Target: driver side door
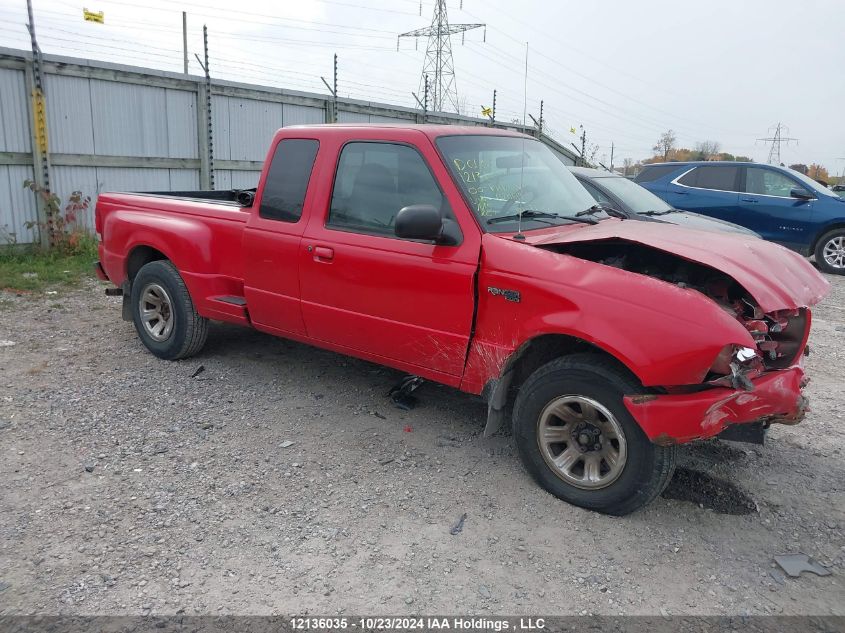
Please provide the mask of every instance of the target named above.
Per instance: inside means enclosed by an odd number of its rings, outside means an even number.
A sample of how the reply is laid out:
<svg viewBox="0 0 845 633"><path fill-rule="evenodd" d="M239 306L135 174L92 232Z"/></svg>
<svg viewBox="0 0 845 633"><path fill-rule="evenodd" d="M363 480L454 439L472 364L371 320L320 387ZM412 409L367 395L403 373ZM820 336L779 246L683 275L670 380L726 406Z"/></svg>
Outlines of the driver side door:
<svg viewBox="0 0 845 633"><path fill-rule="evenodd" d="M333 348L455 385L462 373L472 326L474 303L474 276L479 262L480 238L476 227L468 225L466 208L462 217L454 213L448 200L461 200L428 139L419 134L420 142L389 142L364 138L346 143L334 153L338 156L333 185L312 215L304 234L300 254L302 312L308 337ZM432 204L457 221L463 237L457 246L397 238L392 227L395 216L402 207L414 204Z"/></svg>

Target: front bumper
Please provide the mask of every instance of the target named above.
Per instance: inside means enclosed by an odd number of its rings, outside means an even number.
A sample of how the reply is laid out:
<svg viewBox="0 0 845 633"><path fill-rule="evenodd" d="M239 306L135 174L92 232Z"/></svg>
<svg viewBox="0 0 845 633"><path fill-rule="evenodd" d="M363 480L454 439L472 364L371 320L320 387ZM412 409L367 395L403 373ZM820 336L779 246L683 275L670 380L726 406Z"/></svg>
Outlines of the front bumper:
<svg viewBox="0 0 845 633"><path fill-rule="evenodd" d="M806 383L804 372L800 366L794 366L787 369L768 372L752 381L755 388L751 391L715 388L693 393L657 395L653 394L625 396L624 404L652 442L661 445L672 445L715 436L730 425L757 422L794 424L802 420L807 410L807 400L802 394L802 388Z"/></svg>

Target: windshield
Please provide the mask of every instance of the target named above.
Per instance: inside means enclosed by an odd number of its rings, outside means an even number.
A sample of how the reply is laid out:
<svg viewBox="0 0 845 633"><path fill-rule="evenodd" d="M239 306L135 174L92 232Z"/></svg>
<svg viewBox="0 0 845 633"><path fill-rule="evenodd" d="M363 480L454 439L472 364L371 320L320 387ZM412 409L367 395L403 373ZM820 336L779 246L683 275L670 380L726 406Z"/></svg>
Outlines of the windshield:
<svg viewBox="0 0 845 633"><path fill-rule="evenodd" d="M810 191L835 198L840 197L836 194L804 174L795 170L788 168L784 168L794 177L800 180Z"/></svg>
<svg viewBox="0 0 845 633"><path fill-rule="evenodd" d="M671 206L654 194L643 187L623 177L610 176L596 178L598 184L602 186L617 197L635 213L643 213L649 211L663 212L672 210Z"/></svg>
<svg viewBox="0 0 845 633"><path fill-rule="evenodd" d="M504 136L472 135L439 137L436 143L466 199L486 230L494 232L512 232L517 230L519 212L529 211L573 217L577 213L595 205L595 201L547 146L534 139ZM533 229L571 222L565 217L523 217L522 229Z"/></svg>

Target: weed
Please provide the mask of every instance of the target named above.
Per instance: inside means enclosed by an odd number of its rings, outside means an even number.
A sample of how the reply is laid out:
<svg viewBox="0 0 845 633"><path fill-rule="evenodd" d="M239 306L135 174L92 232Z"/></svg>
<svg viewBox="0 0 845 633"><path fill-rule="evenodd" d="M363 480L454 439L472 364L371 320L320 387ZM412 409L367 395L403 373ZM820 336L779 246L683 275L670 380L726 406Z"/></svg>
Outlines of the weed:
<svg viewBox="0 0 845 633"><path fill-rule="evenodd" d="M40 291L48 287L72 285L93 273L93 264L97 257L97 238L86 229L81 221L83 215L89 210L90 198L78 191L72 192L62 210L61 198L41 188L30 179L23 184L42 199L47 210L47 222L27 222L27 228L34 228L49 235L50 248L46 250L37 245L23 245L11 243L5 247L0 247L0 289L25 293Z"/></svg>

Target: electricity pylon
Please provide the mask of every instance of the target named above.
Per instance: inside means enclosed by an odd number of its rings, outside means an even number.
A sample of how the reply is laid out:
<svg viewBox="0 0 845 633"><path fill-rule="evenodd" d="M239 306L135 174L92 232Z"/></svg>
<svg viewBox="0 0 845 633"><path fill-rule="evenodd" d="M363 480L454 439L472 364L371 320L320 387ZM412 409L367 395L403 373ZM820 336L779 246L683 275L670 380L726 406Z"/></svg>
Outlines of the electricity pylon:
<svg viewBox="0 0 845 633"><path fill-rule="evenodd" d="M796 141L799 139L782 136L783 131L784 132L788 133L788 129L779 122L774 129L773 136L768 138L760 138L759 141L770 142L771 146L768 159L768 163L777 165L781 164L781 144L785 143L787 144L792 141Z"/></svg>
<svg viewBox="0 0 845 633"><path fill-rule="evenodd" d="M427 76L432 102L431 110L443 112L448 107L458 113L459 109L451 42L451 35L458 33L464 33L471 29L484 28L486 42L486 24L449 24L445 0L436 0L432 22L428 27L400 34L398 38L409 37L428 37L426 56L421 75L420 83L421 91Z"/></svg>

